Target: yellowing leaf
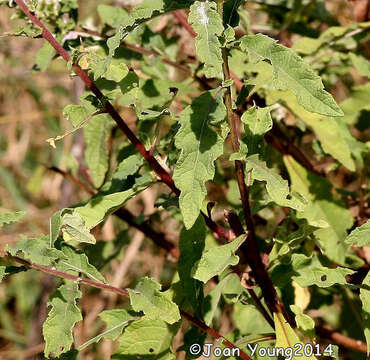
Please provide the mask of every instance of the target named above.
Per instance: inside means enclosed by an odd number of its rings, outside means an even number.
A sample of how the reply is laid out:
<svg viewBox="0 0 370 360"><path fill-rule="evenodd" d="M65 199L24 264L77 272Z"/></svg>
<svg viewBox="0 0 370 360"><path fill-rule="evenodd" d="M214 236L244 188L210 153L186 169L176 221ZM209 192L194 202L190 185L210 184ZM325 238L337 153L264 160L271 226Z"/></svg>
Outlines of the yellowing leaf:
<svg viewBox="0 0 370 360"><path fill-rule="evenodd" d="M316 360L316 357L312 356L305 356L303 349L304 345L297 335L294 331L281 313L274 313L274 320L276 335L276 343L275 348L282 348L287 350L290 349L292 350L292 354L291 360ZM296 344L302 344L302 349L298 354L294 350ZM285 356L289 355L285 351Z"/></svg>
<svg viewBox="0 0 370 360"><path fill-rule="evenodd" d="M165 321L170 324L172 324L180 320L180 314L177 305L170 300L164 293L160 292L161 286L160 284L151 279L146 277L141 280L135 288L135 290L129 289L130 297L130 301L133 309L138 312L143 311L148 319Z"/></svg>

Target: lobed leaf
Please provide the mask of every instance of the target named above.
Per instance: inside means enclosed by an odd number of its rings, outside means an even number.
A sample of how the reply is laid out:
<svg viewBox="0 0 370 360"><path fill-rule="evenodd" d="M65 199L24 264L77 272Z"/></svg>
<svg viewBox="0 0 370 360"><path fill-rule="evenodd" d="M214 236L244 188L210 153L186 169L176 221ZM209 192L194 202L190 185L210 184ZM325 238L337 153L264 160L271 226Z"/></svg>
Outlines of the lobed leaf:
<svg viewBox="0 0 370 360"><path fill-rule="evenodd" d="M219 78L223 78L222 64L223 64L221 45L218 37L221 36L224 29L222 20L216 9L216 3L212 1L196 1L190 8L188 20L197 34L195 41L196 52L199 59L204 65L205 76L209 78L217 77Z"/></svg>
<svg viewBox="0 0 370 360"><path fill-rule="evenodd" d="M272 201L281 206L285 206L301 211L305 208L305 202L302 198L295 194L292 194L289 190L288 182L280 177L276 172L271 169L267 167L266 163L258 159L258 154L250 155L246 160L246 166L245 170L247 174L250 170L251 172L252 178L257 180L266 182L266 189L268 194Z"/></svg>
<svg viewBox="0 0 370 360"><path fill-rule="evenodd" d="M241 245L246 239L246 235L241 235L228 244L214 247L210 249L203 253L201 259L195 263L192 269L192 274L194 278L199 280L205 283L214 276L219 275L229 266L232 266L238 264L239 258L235 253Z"/></svg>
<svg viewBox="0 0 370 360"><path fill-rule="evenodd" d="M4 226L5 225L18 222L18 221L26 215L26 212L24 211L18 211L16 212L0 213L0 228Z"/></svg>
<svg viewBox="0 0 370 360"><path fill-rule="evenodd" d="M242 50L247 51L252 62L257 63L266 59L270 61L274 69L274 79L276 88L282 90L289 90L293 91L297 98L299 104L304 107L308 111L330 116L342 116L343 112L329 93L325 91L321 80L307 64L292 50L275 42L277 41L262 34L248 35L241 38L241 46Z"/></svg>
<svg viewBox="0 0 370 360"><path fill-rule="evenodd" d="M63 253L64 257L57 262L56 268L61 271L73 274L79 276L82 274L95 281L104 283L106 282L103 276L94 266L90 264L87 256L81 251L75 249L67 245L63 245L61 248L61 252Z"/></svg>
<svg viewBox="0 0 370 360"><path fill-rule="evenodd" d="M157 320L161 320L166 322L172 324L180 320L180 314L177 305L170 300L166 295L160 292L161 285L148 277L144 277L135 288L135 290L129 289L130 297L130 302L133 309L138 312L143 311L148 319Z"/></svg>
<svg viewBox="0 0 370 360"><path fill-rule="evenodd" d="M175 168L173 178L176 185L181 191L179 203L185 226L187 229L191 228L198 217L204 199L207 193L205 185L205 182L213 179L215 172L214 162L223 152L223 145L224 139L208 125L214 123L218 123L224 120L226 115L226 109L222 99L221 92L215 94L211 91L207 91L194 100L182 113L179 120L181 127L175 137L175 145L181 152Z"/></svg>
<svg viewBox="0 0 370 360"><path fill-rule="evenodd" d="M68 280L64 285L60 286L51 296L48 305L51 309L43 325L43 334L45 341L45 356L48 357L51 355L55 357L69 350L73 342L72 330L76 323L82 320L81 312L76 303L77 299L81 298L82 294L78 288L78 284Z"/></svg>
<svg viewBox="0 0 370 360"><path fill-rule="evenodd" d="M41 235L36 238L27 238L25 237L17 242L15 246L11 247L7 246L5 250L8 253L13 256L21 256L25 259L37 264L45 266L55 265L53 264L59 259L64 259L65 255L61 251L56 249L49 246L49 237L45 235Z"/></svg>

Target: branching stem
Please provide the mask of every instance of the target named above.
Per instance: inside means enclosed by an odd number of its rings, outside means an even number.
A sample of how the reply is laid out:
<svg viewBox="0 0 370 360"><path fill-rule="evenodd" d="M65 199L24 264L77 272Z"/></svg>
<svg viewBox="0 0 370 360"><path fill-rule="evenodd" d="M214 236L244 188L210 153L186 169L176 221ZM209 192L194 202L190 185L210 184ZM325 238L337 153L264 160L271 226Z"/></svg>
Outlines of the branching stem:
<svg viewBox="0 0 370 360"><path fill-rule="evenodd" d="M180 191L176 186L170 174L165 170L151 153L150 151L147 151L144 145L131 130L117 111L113 106L111 102L106 99L101 91L82 68L77 64L73 64L73 68L75 72L98 99L104 102L104 112L108 113L116 123L121 130L127 137L132 144L143 156L147 162L161 180L164 183L178 196L180 195ZM42 29L42 37L49 42L59 55L61 55L67 62L71 61L71 56L55 38L40 20L31 12L23 0L14 0L25 14L34 24ZM218 238L223 238L229 241L230 235L228 230L223 228L217 224L205 214L202 211L202 216L203 216L207 225L211 230L214 235Z"/></svg>
<svg viewBox="0 0 370 360"><path fill-rule="evenodd" d="M8 256L8 258L28 267L46 273L55 277L58 277L70 280L89 286L101 289L107 291L112 292L125 297L129 297L129 292L125 289L121 289L113 286L83 278L48 267L36 264L18 257ZM194 325L215 339L221 339L223 344L227 347L232 348L239 348L222 336L219 332L212 328L208 326L204 323L195 318L190 314L184 311L180 310L181 315ZM247 354L240 349L240 357L244 360L252 360Z"/></svg>

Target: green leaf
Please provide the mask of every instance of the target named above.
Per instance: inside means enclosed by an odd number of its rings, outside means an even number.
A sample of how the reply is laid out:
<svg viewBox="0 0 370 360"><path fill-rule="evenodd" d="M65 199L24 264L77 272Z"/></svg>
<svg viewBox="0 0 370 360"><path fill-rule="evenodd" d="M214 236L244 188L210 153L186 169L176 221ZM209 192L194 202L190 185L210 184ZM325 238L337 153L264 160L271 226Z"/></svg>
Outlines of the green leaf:
<svg viewBox="0 0 370 360"><path fill-rule="evenodd" d="M329 118L314 114L306 110L298 104L293 93L291 92L278 92L270 91L268 99L269 103L279 101L277 100L282 100L290 110L306 124L311 127L321 144L325 152L331 155L345 166L351 171L355 171L355 164L351 154L351 144L346 140L346 133L351 138L355 140L349 131L347 127L343 129L341 125L342 119L336 118Z"/></svg>
<svg viewBox="0 0 370 360"><path fill-rule="evenodd" d="M54 248L49 247L49 237L45 235L41 235L36 238L24 238L17 242L15 246L11 247L7 246L5 250L8 253L13 256L21 256L25 259L30 261L36 264L45 266L49 266L54 264L56 260L65 258L65 255L61 251Z"/></svg>
<svg viewBox="0 0 370 360"><path fill-rule="evenodd" d="M277 89L293 91L297 98L299 104L304 107L308 111L330 116L342 116L343 112L329 93L325 91L321 80L307 64L292 50L275 42L277 41L262 34L256 35L248 35L241 38L241 46L243 51L248 51L250 59L253 63L257 63L266 59L270 61L274 69L274 85Z"/></svg>
<svg viewBox="0 0 370 360"><path fill-rule="evenodd" d="M114 55L115 51L119 46L121 41L132 31L138 26L154 17L162 14L166 12L187 7L192 1L188 0L143 0L140 5L136 7L130 12L128 16L123 17L119 27L115 35L108 39L107 43L109 50L109 56L110 58Z"/></svg>
<svg viewBox="0 0 370 360"><path fill-rule="evenodd" d="M124 328L128 323L128 321L133 317L126 310L122 309L115 309L111 310L106 310L100 313L99 316L106 324L108 328L104 332L104 337L108 338L112 340L115 340L121 335Z"/></svg>
<svg viewBox="0 0 370 360"><path fill-rule="evenodd" d="M196 52L200 61L204 64L204 68L205 76L209 78L218 77L223 78L222 66L223 62L222 57L221 45L218 37L221 35L224 29L222 21L217 11L215 2L196 1L190 8L188 20L197 34L195 41Z"/></svg>
<svg viewBox="0 0 370 360"><path fill-rule="evenodd" d="M276 336L276 342L275 347L278 348L291 349L295 349L296 344L301 344L303 349L304 345L281 313L274 313L274 320ZM293 354L291 360L316 360L316 357L312 356L305 356L303 351L301 351L299 356Z"/></svg>
<svg viewBox="0 0 370 360"><path fill-rule="evenodd" d="M111 214L126 203L130 199L146 188L153 180L151 176L143 176L138 178L136 183L131 188L127 190L106 195L98 195L89 200L87 204L83 206L74 209L74 213L78 213L83 220L86 228L90 229L94 227L105 219ZM87 233L82 227L83 232Z"/></svg>
<svg viewBox="0 0 370 360"><path fill-rule="evenodd" d="M228 244L214 247L210 249L203 253L201 259L195 263L192 270L192 274L194 278L199 280L205 283L210 279L215 276L221 274L227 267L235 265L239 263L239 257L235 253L243 242L246 240L246 235L241 235Z"/></svg>
<svg viewBox="0 0 370 360"><path fill-rule="evenodd" d="M94 281L99 282L105 283L106 282L104 278L98 270L94 266L90 264L87 256L81 251L75 249L69 246L63 245L61 250L64 255L64 259L59 260L56 266L58 270L80 276L79 274L83 274Z"/></svg>
<svg viewBox="0 0 370 360"><path fill-rule="evenodd" d="M222 279L219 282L216 286L205 298L203 304L204 322L205 320L206 325L210 326L218 308L219 303L222 295L229 295L229 289L232 289L233 294L230 295L235 295L235 293L241 292L243 288L241 286L239 277L235 274L229 273Z"/></svg>
<svg viewBox="0 0 370 360"><path fill-rule="evenodd" d="M113 355L112 360L124 359L144 358L148 360L173 360L175 356L171 349L174 333L176 330L173 326L169 327L165 322L158 320L149 320L145 318L133 322L126 328L123 334L119 339L119 347Z"/></svg>
<svg viewBox="0 0 370 360"><path fill-rule="evenodd" d="M2 282L5 277L22 272L27 270L28 269L23 266L0 266L0 283Z"/></svg>
<svg viewBox="0 0 370 360"><path fill-rule="evenodd" d="M117 181L122 181L126 180L129 175L132 175L136 173L138 169L142 166L144 162L144 157L140 154L133 154L126 158L118 164L118 166L114 173L112 177L112 181L116 180Z"/></svg>
<svg viewBox="0 0 370 360"><path fill-rule="evenodd" d="M80 124L88 117L90 113L89 112L84 106L80 105L75 105L71 104L66 106L63 110L63 115L67 120L71 122L74 127L76 127Z"/></svg>
<svg viewBox="0 0 370 360"><path fill-rule="evenodd" d="M63 353L68 351L71 347L73 340L72 330L76 323L82 320L81 312L77 305L76 306L77 299L81 298L82 294L78 288L78 284L69 280L67 283L59 287L51 296L48 305L51 309L43 325L43 335L46 343L44 352L46 357L53 356L58 356Z"/></svg>
<svg viewBox="0 0 370 360"><path fill-rule="evenodd" d="M112 310L106 310L99 314L99 316L107 325L107 329L103 332L85 342L85 343L78 347L78 350L81 351L92 344L97 343L104 338L115 340L121 335L124 328L129 324L130 320L135 319L125 310L116 309Z"/></svg>
<svg viewBox="0 0 370 360"><path fill-rule="evenodd" d="M305 335L309 336L309 337L313 338L315 334L314 330L315 328L315 323L313 319L307 315L305 315L300 307L295 305L291 305L290 307L292 311L295 315L295 320L299 330Z"/></svg>
<svg viewBox="0 0 370 360"><path fill-rule="evenodd" d="M101 114L95 116L89 120L88 124L84 128L84 136L86 144L85 155L86 163L89 169L92 180L95 187L98 188L103 184L108 168L108 160L109 162L108 153L108 140L112 124L109 115L105 114Z"/></svg>
<svg viewBox="0 0 370 360"><path fill-rule="evenodd" d="M222 92L213 96L214 92L206 92L193 101L182 113L180 117L180 121L181 127L175 137L175 145L181 152L175 168L173 178L177 187L181 190L179 202L184 221L185 226L188 230L197 219L207 192L205 186L205 182L213 179L215 172L214 162L223 152L223 145L224 139L209 126L213 122L219 122L223 121L226 115L226 109L222 99Z"/></svg>
<svg viewBox="0 0 370 360"><path fill-rule="evenodd" d="M180 255L178 263L178 270L180 279L185 295L196 313L200 311L199 306L203 299L203 285L200 281L193 278L191 273L194 263L200 260L205 247L206 227L203 218L200 214L192 227L187 231L184 227L181 232L179 243Z"/></svg>
<svg viewBox="0 0 370 360"><path fill-rule="evenodd" d="M109 26L114 27L118 26L128 15L126 11L120 7L116 6L111 6L103 4L99 4L97 8L97 11L100 18L103 23L109 25Z"/></svg>
<svg viewBox="0 0 370 360"><path fill-rule="evenodd" d="M347 99L340 103L340 105L344 113L344 121L348 124L354 124L357 118L362 110L370 110L369 98L370 94L370 82L364 85L358 86L353 88L351 94Z"/></svg>
<svg viewBox="0 0 370 360"><path fill-rule="evenodd" d="M64 210L59 210L52 215L50 219L50 247L53 247L55 242L57 239L61 230L61 229L63 222L63 217L62 217Z"/></svg>
<svg viewBox="0 0 370 360"><path fill-rule="evenodd" d="M324 178L311 173L301 166L290 156L285 156L284 161L290 176L292 189L303 195L309 202L304 210L298 213L297 218L306 218L309 224L320 228L313 233L319 241L318 243L325 255L338 264L344 264L346 253L348 247L344 241L347 235L347 229L351 227L353 223L353 219L350 212L341 201L334 198L331 193L332 184Z"/></svg>
<svg viewBox="0 0 370 360"><path fill-rule="evenodd" d="M34 38L39 37L42 33L42 29L39 27L35 25L31 24L24 26L22 26L16 30L13 34L15 36L24 36Z"/></svg>
<svg viewBox="0 0 370 360"><path fill-rule="evenodd" d="M353 230L350 234L345 240L345 243L354 245L358 247L366 246L370 245L370 220L367 221L367 222Z"/></svg>
<svg viewBox="0 0 370 360"><path fill-rule="evenodd" d="M144 277L135 288L135 290L129 289L131 306L137 312L143 311L148 319L165 321L170 324L172 324L180 320L180 314L177 305L170 300L166 295L160 292L161 285L148 277Z"/></svg>
<svg viewBox="0 0 370 360"><path fill-rule="evenodd" d="M35 57L35 61L36 69L42 71L42 72L46 71L46 70L54 56L55 56L56 52L55 50L49 42L45 41L43 45L37 53Z"/></svg>
<svg viewBox="0 0 370 360"><path fill-rule="evenodd" d="M266 163L258 159L258 154L250 155L246 160L246 174L251 170L252 178L257 180L266 182L266 189L268 194L272 201L281 206L285 206L301 211L305 208L305 202L302 198L295 194L290 192L289 189L288 182L284 180L273 170L267 167Z"/></svg>
<svg viewBox="0 0 370 360"><path fill-rule="evenodd" d="M112 64L112 63L108 66L107 70L104 74L103 77L109 80L116 81L114 82L119 82L122 80L128 75L129 71L128 66L124 63L122 62L118 64Z"/></svg>
<svg viewBox="0 0 370 360"><path fill-rule="evenodd" d="M16 211L18 212L0 213L0 228L4 226L5 225L18 222L18 221L26 215L26 212L24 211Z"/></svg>
<svg viewBox="0 0 370 360"><path fill-rule="evenodd" d="M71 212L73 213L68 213L64 214L62 219L63 223L61 228L63 233L63 237L66 242L73 240L80 242L93 244L97 243L95 237L90 233L90 229L86 226L84 218L76 211Z"/></svg>
<svg viewBox="0 0 370 360"><path fill-rule="evenodd" d="M253 135L262 135L272 129L273 123L271 116L271 107L259 108L254 106L245 112L244 112L241 118L242 121Z"/></svg>
<svg viewBox="0 0 370 360"><path fill-rule="evenodd" d="M352 270L344 268L338 267L334 269L323 266L317 256L309 257L302 254L292 254L292 267L295 274L291 277L302 287L306 287L314 285L325 288L332 286L335 284L348 285L345 276L355 273Z"/></svg>
<svg viewBox="0 0 370 360"><path fill-rule="evenodd" d="M223 10L223 23L226 27L226 25L230 25L231 27L235 27L239 25L239 22L240 18L238 13L238 9L241 5L245 3L245 1L243 0L229 0L225 2L224 1Z"/></svg>
<svg viewBox="0 0 370 360"><path fill-rule="evenodd" d="M349 53L349 57L353 64L356 69L360 75L366 77L370 78L370 61L369 61L364 57L353 53Z"/></svg>
<svg viewBox="0 0 370 360"><path fill-rule="evenodd" d="M370 273L368 273L365 278L362 284L362 285L368 287L366 288L362 287L360 290L360 299L362 303L362 315L364 330L367 346L367 354L369 357L370 351L370 295L369 291L370 283Z"/></svg>
<svg viewBox="0 0 370 360"><path fill-rule="evenodd" d="M0 266L0 284L6 275L6 266Z"/></svg>

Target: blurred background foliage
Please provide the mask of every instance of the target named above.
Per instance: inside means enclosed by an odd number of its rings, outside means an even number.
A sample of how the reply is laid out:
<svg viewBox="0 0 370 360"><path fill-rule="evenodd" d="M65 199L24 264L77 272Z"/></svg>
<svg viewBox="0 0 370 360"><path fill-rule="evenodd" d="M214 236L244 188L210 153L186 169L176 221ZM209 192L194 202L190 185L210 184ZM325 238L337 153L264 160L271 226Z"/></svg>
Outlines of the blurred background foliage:
<svg viewBox="0 0 370 360"><path fill-rule="evenodd" d="M37 64L37 55L44 44L42 39L30 39L8 35L17 28L18 20L11 20L13 10L2 7L0 13L0 130L0 211L25 210L28 214L20 222L2 229L0 236L0 251L19 240L21 234L33 236L49 232L49 218L55 211L88 198L87 193L54 169L70 172L87 183L91 181L84 157L84 137L81 130L56 142L56 149L52 148L45 140L62 134L72 126L62 115L64 105L78 102L85 88L77 78L71 80L63 60L55 59L44 73ZM369 25L348 36L341 36L342 29L358 22L370 21L368 13L361 8L363 1L327 0L249 0L241 9L237 34L262 32L295 49L305 58L322 77L326 87L347 110L346 119L353 136L368 148L370 136L370 89L369 85L370 65ZM0 285L0 359L42 359L43 344L41 328L47 312L46 302L54 287L54 279L38 272L26 272L8 279ZM90 261L103 270L109 283L116 286L130 286L140 276L148 275L166 284L171 284L173 268L163 251L159 250L138 231L130 229L124 222L110 218L103 226L96 229L94 234L101 240L95 247L100 247L100 252L92 251ZM330 169L329 178L335 185L359 226L369 216L367 179L369 174L368 159L365 149L355 142L351 148L357 164L357 173L352 173L328 156L315 135L294 112L286 111L280 114L287 132L307 155L315 158L318 169ZM193 41L174 17L169 14L149 22L145 29L148 34L148 43L141 46L157 50L177 61L194 56ZM97 316L101 310L118 307L119 301L116 296L85 289L81 304L84 315L84 323L79 323L75 331L76 344L82 344L105 328ZM159 231L165 231L173 240L177 240L179 228L176 217L165 211L157 214L154 204L157 200L158 186L154 186L130 202L128 207L140 220L151 219ZM196 89L184 73L129 51L124 57L145 76L153 76L160 79L164 72L180 88L181 100L171 105L179 110ZM360 309L357 299L352 299L350 294L343 294L347 299L342 307L337 302L319 305L319 315L338 329L345 329L340 324L346 324L346 334L362 340L361 332L355 321ZM80 0L79 23L89 28L105 32L105 28L97 11L98 5L107 4L129 9L140 1L118 0L114 1ZM225 185L220 174L209 187L210 199L222 203L239 206L235 180L231 180ZM282 218L282 214L266 209L260 215L259 234L267 238ZM109 339L87 349L83 354L84 359L108 359L113 346ZM233 69L240 78L251 72L236 55L231 61ZM113 127L111 138L115 140L112 145L117 152L127 143L121 134L116 134ZM135 129L136 116L131 110L122 105L120 111ZM233 326L230 319L223 318L220 332L226 333ZM230 171L220 159L217 170L224 176ZM365 355L348 352L346 357L356 359L366 359ZM146 124L141 122L141 137L145 140ZM171 146L170 136L163 141L162 147ZM239 324L240 329L247 334L246 324ZM325 291L319 288L320 298L325 298ZM234 318L237 323L240 316L237 308ZM365 255L370 261L370 251L365 249ZM326 43L319 52L320 41ZM253 196L259 197L257 186ZM167 129L172 125L168 122L163 125ZM215 212L215 218L224 216Z"/></svg>

